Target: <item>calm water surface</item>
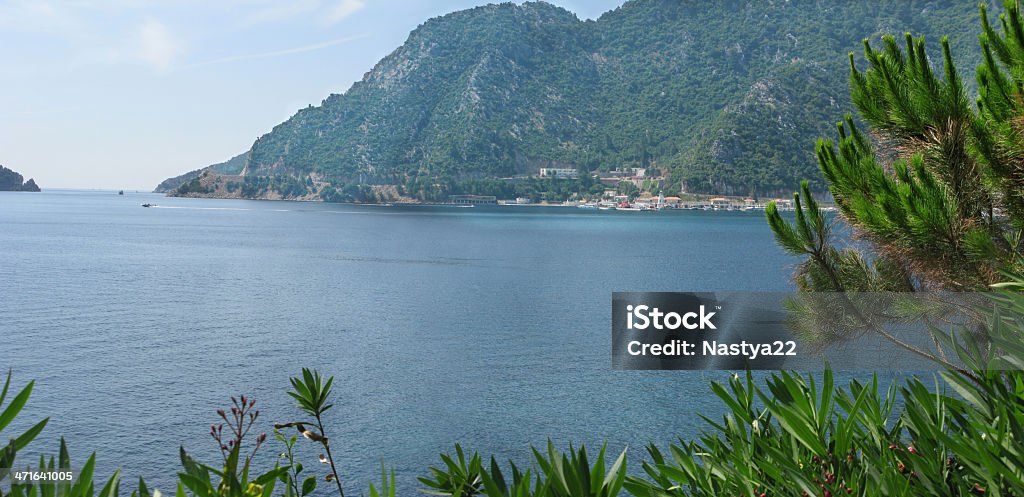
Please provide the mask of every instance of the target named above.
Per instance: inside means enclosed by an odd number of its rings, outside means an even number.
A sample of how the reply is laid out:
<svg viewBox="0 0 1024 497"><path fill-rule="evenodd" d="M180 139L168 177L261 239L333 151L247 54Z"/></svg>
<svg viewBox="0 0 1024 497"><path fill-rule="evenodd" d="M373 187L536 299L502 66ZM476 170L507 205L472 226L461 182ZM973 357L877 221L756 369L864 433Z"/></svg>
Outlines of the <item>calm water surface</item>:
<svg viewBox="0 0 1024 497"><path fill-rule="evenodd" d="M705 385L726 375L719 372L614 372L610 366L610 304L613 291L787 291L794 260L778 250L760 213L726 212L620 213L537 207L475 208L349 206L328 204L163 198L152 194L52 191L39 194L0 193L0 368L13 367L16 385L37 380L30 404L15 428L49 415L52 422L25 454L56 453L59 437L64 436L78 462L95 450L101 475L120 467L131 481L141 475L158 488L172 491L179 444L212 463L217 459L207 430L231 394L255 395L267 432L271 422L292 420L298 413L285 393L289 377L307 365L335 375L335 408L328 412L328 432L351 494L364 493L381 457L399 473L399 494L415 495L416 479L457 441L482 453L527 460L529 444L608 441L611 449L641 454L643 444L695 435L702 424L697 414L717 416L722 410ZM306 467L318 469L313 446L302 445ZM281 448L271 443L264 452L271 459Z"/></svg>

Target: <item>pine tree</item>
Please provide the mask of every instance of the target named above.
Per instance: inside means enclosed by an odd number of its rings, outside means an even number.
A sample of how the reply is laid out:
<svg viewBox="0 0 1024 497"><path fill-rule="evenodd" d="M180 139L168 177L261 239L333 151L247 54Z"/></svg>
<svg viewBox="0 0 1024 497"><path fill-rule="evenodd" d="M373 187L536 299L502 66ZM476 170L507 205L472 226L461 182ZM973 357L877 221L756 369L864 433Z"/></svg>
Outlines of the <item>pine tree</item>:
<svg viewBox="0 0 1024 497"><path fill-rule="evenodd" d="M881 50L864 41L867 70L859 70L851 53L851 98L870 131L863 134L851 114L838 124L838 143L820 139L815 147L819 164L844 220L874 249L873 265L866 263L863 254L852 249L836 250L831 243L829 228L806 188L794 196L798 207L795 226L787 223L772 204L766 215L780 245L791 253L810 256L797 277L800 289L823 291L925 290L978 291L1000 280L1000 270L1021 270L1022 262L1021 230L1024 226L1024 25L1018 5L1008 1L1000 35L988 23L986 8L982 6L984 63L976 70L980 97L972 107L950 52L948 39L941 39L943 72L937 76L926 54L924 40L906 35L903 50L892 36L884 37Z"/></svg>
<svg viewBox="0 0 1024 497"><path fill-rule="evenodd" d="M1021 242L1024 225L1024 22L1018 2L1007 0L998 33L989 23L986 7L981 5L983 63L975 70L979 95L973 105L953 59L947 38L942 39L941 71L937 72L926 52L924 39L905 34L902 48L894 37L886 36L877 50L864 40L865 70L858 69L854 54L849 54L851 98L868 132L861 131L857 120L849 114L837 125L838 141L820 139L816 145L817 159L839 212L856 237L868 243L869 250L835 247L831 225L810 194L806 181L794 196L795 222L786 222L773 202L765 212L778 243L788 252L806 257L795 276L798 288L804 292L852 292L981 291L1002 280L1016 277L1024 268L1024 247ZM796 315L810 315L806 302L791 304ZM877 323L861 323L861 327L884 333ZM821 332L819 317L818 338L842 338Z"/></svg>

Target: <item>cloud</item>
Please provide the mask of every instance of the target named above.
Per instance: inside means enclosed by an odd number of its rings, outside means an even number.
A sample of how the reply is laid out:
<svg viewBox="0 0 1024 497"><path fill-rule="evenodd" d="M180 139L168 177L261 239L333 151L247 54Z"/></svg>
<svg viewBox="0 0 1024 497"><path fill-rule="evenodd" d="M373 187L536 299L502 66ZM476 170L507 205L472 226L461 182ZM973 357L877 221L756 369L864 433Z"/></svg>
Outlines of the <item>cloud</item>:
<svg viewBox="0 0 1024 497"><path fill-rule="evenodd" d="M186 66L185 68L196 68L232 62L274 57L294 54L318 50L368 37L368 34L360 34L352 36L345 37L303 46L257 53L240 55L225 57L197 63Z"/></svg>
<svg viewBox="0 0 1024 497"><path fill-rule="evenodd" d="M341 0L334 7L329 9L324 19L329 24L333 24L342 21L367 6L365 0Z"/></svg>
<svg viewBox="0 0 1024 497"><path fill-rule="evenodd" d="M136 33L138 41L138 56L147 63L161 70L169 69L177 56L182 52L182 47L169 30L163 23L155 20L147 20L137 28Z"/></svg>

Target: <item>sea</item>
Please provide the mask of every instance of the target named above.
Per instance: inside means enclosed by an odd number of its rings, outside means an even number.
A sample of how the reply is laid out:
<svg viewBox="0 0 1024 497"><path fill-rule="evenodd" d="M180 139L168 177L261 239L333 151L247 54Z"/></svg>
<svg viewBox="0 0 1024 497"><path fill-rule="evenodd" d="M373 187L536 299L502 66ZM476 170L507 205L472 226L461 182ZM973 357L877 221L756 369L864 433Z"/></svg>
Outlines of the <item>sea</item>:
<svg viewBox="0 0 1024 497"><path fill-rule="evenodd" d="M418 480L455 446L529 467L530 447L554 443L629 452L636 470L647 443L665 445L709 429L702 416L720 420L725 408L707 386L728 379L728 371L616 371L610 366L612 292L675 291L791 291L795 259L779 250L761 212L687 211L635 212L595 211L566 207L514 206L477 207L348 205L306 202L167 198L158 194L50 190L39 193L0 193L0 368L13 370L13 389L35 380L28 406L0 436L5 439L45 417L51 419L42 434L18 456L21 464L34 464L40 454L56 455L63 436L77 467L95 451L98 479L120 469L124 496L144 477L149 487L173 493L181 446L199 460L216 466L221 456L208 432L233 395L254 397L260 416L252 433L270 433L254 463L260 469L271 468L284 447L273 438L273 423L305 419L289 395L289 378L310 367L334 377L331 409L325 415L326 430L348 495L367 494L367 482L379 480L380 463L397 473L399 495L417 495ZM315 443L300 439L295 448L307 474L326 474Z"/></svg>

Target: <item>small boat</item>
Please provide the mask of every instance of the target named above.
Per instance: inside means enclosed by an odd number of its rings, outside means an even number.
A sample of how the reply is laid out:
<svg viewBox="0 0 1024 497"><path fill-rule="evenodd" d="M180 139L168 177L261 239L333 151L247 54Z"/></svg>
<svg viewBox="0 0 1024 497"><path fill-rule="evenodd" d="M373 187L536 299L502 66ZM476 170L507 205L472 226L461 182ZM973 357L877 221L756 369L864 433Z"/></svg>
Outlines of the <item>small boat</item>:
<svg viewBox="0 0 1024 497"><path fill-rule="evenodd" d="M142 207L150 208L148 207L153 207L156 205L149 203L145 203L141 205L143 206Z"/></svg>
<svg viewBox="0 0 1024 497"><path fill-rule="evenodd" d="M124 195L124 191L123 190L119 190L118 195Z"/></svg>

